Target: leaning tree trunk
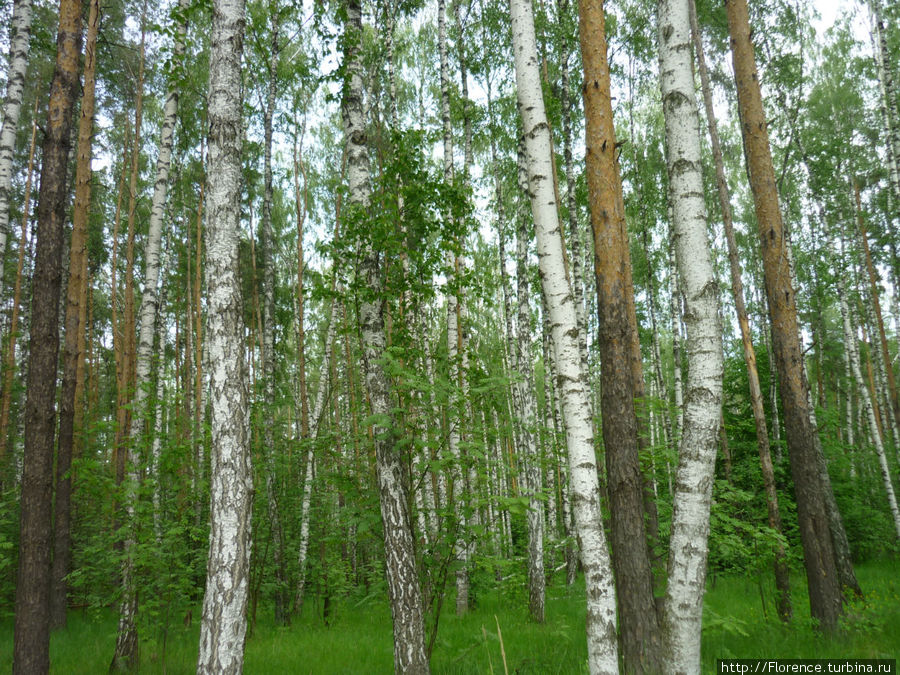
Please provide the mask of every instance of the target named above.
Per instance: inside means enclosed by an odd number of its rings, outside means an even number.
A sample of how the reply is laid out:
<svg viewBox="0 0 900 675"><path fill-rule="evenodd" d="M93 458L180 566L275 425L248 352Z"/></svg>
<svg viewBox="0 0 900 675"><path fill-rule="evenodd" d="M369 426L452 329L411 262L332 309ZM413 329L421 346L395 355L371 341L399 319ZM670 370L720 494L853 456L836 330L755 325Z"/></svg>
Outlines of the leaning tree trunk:
<svg viewBox="0 0 900 675"><path fill-rule="evenodd" d="M758 77L750 34L747 0L727 0L726 4L747 169L754 198L763 261L765 282L772 328L773 355L777 368L785 419L785 428L798 511L799 526L809 588L811 614L825 633L834 633L842 609L842 598L820 478L818 474L815 446L808 408L807 386L803 373L796 303L786 248L789 244L783 227Z"/></svg>
<svg viewBox="0 0 900 675"><path fill-rule="evenodd" d="M582 0L580 7L580 39L585 78L583 89L586 133L586 168L593 237L601 367L601 413L611 519L612 558L619 609L620 634L625 670L634 673L661 671L661 638L653 594L653 580L648 549L643 504L643 484L639 456L635 382L632 370L632 347L637 320L633 315L633 290L628 269L629 250L614 128L604 13L601 0Z"/></svg>
<svg viewBox="0 0 900 675"><path fill-rule="evenodd" d="M723 355L718 307L718 289L709 248L703 185L698 111L694 92L688 0L661 0L658 6L658 38L662 100L666 129L666 153L673 219L672 228L679 278L685 301L686 349L688 364L684 417L673 506L667 585L663 621L666 641L666 673L699 673L702 614L708 547L709 521L722 400Z"/></svg>
<svg viewBox="0 0 900 675"><path fill-rule="evenodd" d="M208 102L209 128L209 152L207 178L206 277L208 300L207 342L211 362L216 364L210 371L211 430L212 434L210 481L210 540L197 672L202 673L238 673L242 672L251 543L252 472L249 448L249 411L244 356L239 257L239 231L241 184L242 102L241 67L245 7L243 0L214 0Z"/></svg>
<svg viewBox="0 0 900 675"><path fill-rule="evenodd" d="M856 333L853 327L847 302L843 280L839 278L839 284L838 288L843 324L845 347L848 353L853 375L859 394L873 444L878 458L889 507L898 537L900 540L900 513L897 502L888 465L882 437L877 427L872 400L869 391L864 382L860 367L858 351L856 341Z"/></svg>
<svg viewBox="0 0 900 675"><path fill-rule="evenodd" d="M693 40L701 83L707 122L716 173L716 180L725 236L727 245L734 303L741 334L744 358L748 374L751 407L753 412L761 468L766 499L769 527L781 535L782 527L763 400L748 315L745 304L741 269L733 225L730 196L724 169L724 163L712 98L712 93L696 11L695 0L690 0L690 15ZM789 568L784 547L779 539L775 549L774 572L776 588L776 605L779 618L783 621L789 621L792 615L790 592Z"/></svg>
<svg viewBox="0 0 900 675"><path fill-rule="evenodd" d="M50 580L51 571L53 450L56 415L55 399L59 349L59 306L62 270L63 226L66 214L67 173L73 112L80 85L79 71L82 36L81 3L76 0L60 0L56 63L51 89L43 147L41 176L37 209L37 227L32 290L31 324L25 411L25 442L20 502L20 534L15 613L13 672L27 674L49 672Z"/></svg>
<svg viewBox="0 0 900 675"><path fill-rule="evenodd" d="M390 382L381 360L387 350L384 317L382 260L371 244L360 237L361 257L357 272L367 290L359 308L360 331L363 348L363 368L375 426L374 435L376 470L385 546L385 569L393 624L395 672L420 675L430 671L425 653L423 604L417 573L407 487L403 480L404 470L393 421ZM349 222L361 222L369 206L370 188L366 127L363 109L363 89L360 41L362 28L360 0L347 0L344 41L345 79L342 106L342 116L348 163L348 190Z"/></svg>
<svg viewBox="0 0 900 675"><path fill-rule="evenodd" d="M95 99L96 45L99 26L99 0L91 0L85 49L84 78L77 142L76 190L70 246L70 258L65 317L64 372L60 395L60 415L56 470L57 474L55 502L53 572L51 603L51 622L53 629L66 626L67 595L68 585L66 579L70 562L71 483L70 472L74 446L75 396L78 366L81 356L78 351L80 334L86 328L80 321L82 314L80 303L84 294L86 262L87 224L90 207L92 175L91 171L92 145Z"/></svg>
<svg viewBox="0 0 900 675"><path fill-rule="evenodd" d="M537 250L543 294L549 310L558 377L558 388L564 412L570 471L570 491L586 581L588 663L591 674L618 672L618 650L616 642L615 598L610 563L601 516L591 408L586 374L583 370L573 295L567 276L552 173L550 134L542 95L532 6L529 0L510 0L510 5L518 103L524 131L529 192L537 239Z"/></svg>
<svg viewBox="0 0 900 675"><path fill-rule="evenodd" d="M9 35L10 46L6 96L3 108L3 121L0 130L0 266L4 262L9 232L9 204L16 136L22 101L29 52L32 16L31 0L14 0ZM2 290L2 279L0 279L0 290Z"/></svg>

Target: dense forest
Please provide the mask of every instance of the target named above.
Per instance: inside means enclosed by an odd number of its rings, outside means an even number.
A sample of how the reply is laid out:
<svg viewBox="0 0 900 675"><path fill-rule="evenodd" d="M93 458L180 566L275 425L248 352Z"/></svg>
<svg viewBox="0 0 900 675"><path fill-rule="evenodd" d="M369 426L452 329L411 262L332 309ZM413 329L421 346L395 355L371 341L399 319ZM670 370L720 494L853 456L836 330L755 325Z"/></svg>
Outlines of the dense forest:
<svg viewBox="0 0 900 675"><path fill-rule="evenodd" d="M825 20L804 0L580 0L435 0L169 0L11 0L2 6L0 189L0 666L20 673L74 672L496 672L712 673L717 659L741 657L896 657L900 650L900 565L898 344L900 329L900 4L855 0Z"/></svg>

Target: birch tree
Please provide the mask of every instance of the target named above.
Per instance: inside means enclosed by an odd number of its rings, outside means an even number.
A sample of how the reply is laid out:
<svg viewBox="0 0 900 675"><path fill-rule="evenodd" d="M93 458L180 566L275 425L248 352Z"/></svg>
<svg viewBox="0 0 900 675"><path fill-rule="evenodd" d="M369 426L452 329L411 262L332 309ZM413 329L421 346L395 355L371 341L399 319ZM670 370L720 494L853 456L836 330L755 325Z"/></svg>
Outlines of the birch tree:
<svg viewBox="0 0 900 675"><path fill-rule="evenodd" d="M566 273L564 253L552 176L550 135L542 94L533 13L530 0L510 0L510 9L519 113L522 120L528 177L528 189L535 226L542 291L548 307L557 370L558 390L564 413L570 473L570 493L586 581L588 663L591 674L618 673L618 648L616 643L615 594L611 579L611 566L601 519L590 400L582 364L573 294Z"/></svg>
<svg viewBox="0 0 900 675"><path fill-rule="evenodd" d="M407 486L403 482L403 469L391 412L390 383L382 361L386 348L382 275L384 260L371 241L360 241L361 255L357 271L364 292L359 307L359 326L363 350L363 370L373 416L376 472L384 534L385 567L392 617L394 641L394 667L396 672L419 675L430 671L425 652L423 607L415 560ZM347 160L349 219L363 219L370 202L370 184L366 127L363 111L363 83L361 73L361 54L362 20L360 0L347 0L343 42L345 78L342 96L342 118Z"/></svg>
<svg viewBox="0 0 900 675"><path fill-rule="evenodd" d="M691 36L688 0L660 0L658 7L658 40L661 90L666 133L666 155L672 211L672 233L681 290L684 295L688 370L686 383L684 416L674 497L663 626L666 643L666 673L699 673L702 617L708 547L710 507L722 403L723 356L718 308L718 289L708 243L701 160L699 123L691 59Z"/></svg>
<svg viewBox="0 0 900 675"><path fill-rule="evenodd" d="M3 109L3 120L0 129L0 264L5 259L9 230L9 205L16 137L23 96L30 44L32 13L31 0L14 0L10 26L9 41L10 47L7 74L7 89Z"/></svg>
<svg viewBox="0 0 900 675"><path fill-rule="evenodd" d="M717 190L728 252L732 291L740 331L745 364L747 368L751 407L753 414L767 507L769 527L781 534L782 527L762 394L756 358L744 296L742 274L734 231L731 208L731 200L724 168L724 164L703 45L696 14L695 0L690 0L690 15L692 36L700 78L712 154L715 165ZM776 604L779 617L786 622L792 615L789 572L784 545L779 542L776 546L774 566L776 589Z"/></svg>
<svg viewBox="0 0 900 675"><path fill-rule="evenodd" d="M252 474L249 447L249 413L244 352L238 253L241 185L242 103L241 68L245 9L243 0L214 0L208 101L209 137L207 182L206 277L208 300L207 342L209 350L212 445L210 475L210 537L197 673L238 673L242 672L251 543Z"/></svg>

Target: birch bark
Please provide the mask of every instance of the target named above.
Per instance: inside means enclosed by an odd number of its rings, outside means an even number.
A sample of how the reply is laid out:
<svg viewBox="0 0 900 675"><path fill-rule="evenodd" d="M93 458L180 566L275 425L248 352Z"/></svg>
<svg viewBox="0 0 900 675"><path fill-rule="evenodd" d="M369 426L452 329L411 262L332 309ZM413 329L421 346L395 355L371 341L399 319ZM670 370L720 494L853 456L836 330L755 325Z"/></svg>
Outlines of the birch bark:
<svg viewBox="0 0 900 675"><path fill-rule="evenodd" d="M528 173L528 189L537 237L537 249L543 294L548 307L558 374L558 389L564 412L570 471L570 491L586 581L588 661L591 674L618 673L618 650L616 642L615 595L612 582L610 560L602 525L590 401L586 378L582 366L574 298L566 273L564 253L553 183L550 137L541 86L532 6L529 0L510 0L510 9L518 104L523 125Z"/></svg>
<svg viewBox="0 0 900 675"><path fill-rule="evenodd" d="M712 98L712 93L696 11L695 0L690 0L690 15L692 35L701 82L708 129L715 166L718 194L728 252L733 297L741 335L744 358L748 374L751 406L753 413L759 454L766 500L769 527L781 534L782 527L761 388L747 310L745 305L742 276L732 218L730 195L724 169L724 164ZM776 546L774 565L774 573L776 585L776 604L779 617L784 621L788 621L792 615L790 592L789 569L783 544L779 542Z"/></svg>
<svg viewBox="0 0 900 675"><path fill-rule="evenodd" d="M668 577L663 622L666 644L667 673L700 673L700 642L708 547L709 519L722 400L723 355L718 307L718 290L708 242L701 159L698 109L694 92L688 0L660 0L658 7L658 39L661 89L667 141L667 163L673 216L672 227L680 284L685 300L686 348L688 366L683 427L679 450L668 565Z"/></svg>
<svg viewBox="0 0 900 675"><path fill-rule="evenodd" d="M245 18L244 0L214 0L208 101L209 137L207 182L206 279L208 298L207 344L209 349L211 418L210 537L197 673L238 673L242 672L251 543L252 474L249 447L249 412L244 355L238 252L241 184L242 104L241 63Z"/></svg>
<svg viewBox="0 0 900 675"><path fill-rule="evenodd" d="M392 614L394 641L394 666L397 673L424 674L430 671L425 653L423 604L417 574L407 487L402 480L404 474L391 412L390 383L381 361L386 349L386 341L382 295L383 257L370 242L361 241L361 257L357 271L366 291L359 308L359 325L363 347L363 369L375 424L374 438L376 461L376 471L385 544L385 569ZM370 201L370 186L366 129L363 107L363 90L361 54L362 21L360 0L347 0L344 43L345 81L342 100L342 118L348 162L348 203L351 219L364 217Z"/></svg>
<svg viewBox="0 0 900 675"><path fill-rule="evenodd" d="M9 233L9 206L16 135L21 108L29 52L32 16L31 0L14 0L9 35L10 42L9 63L7 74L7 90L3 110L3 121L0 130L0 264L4 261Z"/></svg>

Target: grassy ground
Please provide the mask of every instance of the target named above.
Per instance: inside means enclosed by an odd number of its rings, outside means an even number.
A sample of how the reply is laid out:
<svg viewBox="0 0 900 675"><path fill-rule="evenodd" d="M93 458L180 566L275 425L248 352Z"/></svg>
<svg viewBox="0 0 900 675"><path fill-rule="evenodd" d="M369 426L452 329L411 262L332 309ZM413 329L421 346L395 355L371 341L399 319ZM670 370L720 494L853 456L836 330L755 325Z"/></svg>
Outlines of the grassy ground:
<svg viewBox="0 0 900 675"><path fill-rule="evenodd" d="M771 588L764 587L765 613L757 580L722 576L710 580L704 615L703 673L715 673L716 658L896 658L900 651L900 564L893 560L859 566L857 570L867 601L851 603L841 636L827 639L812 633L806 595L799 590L803 579L794 580L794 621L785 627L774 615ZM476 609L463 617L454 616L452 602L447 601L432 659L432 672L444 674L504 673L498 625L502 634L502 645L509 673L576 674L585 672L584 606L583 585L567 589L557 586L548 589L546 625L539 626L528 621L523 594L513 598L490 594L481 595ZM392 663L390 616L386 603L370 601L333 603L331 626L324 626L311 603L306 614L287 628L275 627L262 607L254 635L247 641L245 671L250 675L269 673L323 674L356 673L391 673ZM53 635L51 647L52 672L68 675L106 673L114 645L116 625L114 615L72 612L68 628ZM141 673L194 673L199 630L197 620L185 627L179 619L166 635L144 635ZM12 657L12 621L0 622L0 670L9 671Z"/></svg>

